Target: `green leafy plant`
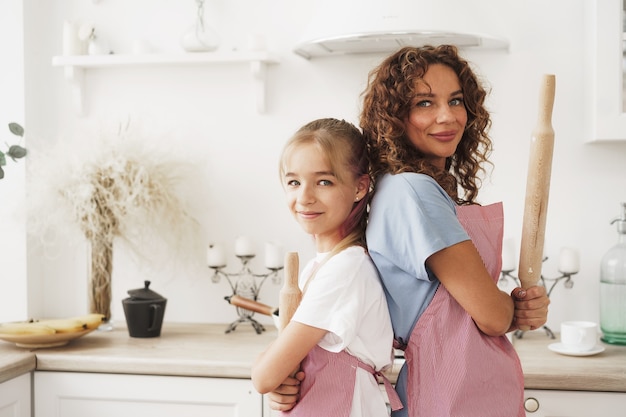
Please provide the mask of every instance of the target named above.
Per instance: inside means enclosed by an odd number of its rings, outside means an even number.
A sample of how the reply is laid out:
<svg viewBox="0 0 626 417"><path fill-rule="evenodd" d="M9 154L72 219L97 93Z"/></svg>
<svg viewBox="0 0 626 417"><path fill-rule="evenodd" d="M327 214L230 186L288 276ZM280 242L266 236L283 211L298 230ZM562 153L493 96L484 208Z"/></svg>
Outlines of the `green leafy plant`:
<svg viewBox="0 0 626 417"><path fill-rule="evenodd" d="M4 171L2 167L6 165L6 156L8 156L15 161L22 158L26 156L27 150L23 147L19 145L8 145L7 143L8 151L5 153L0 150L0 179L4 179ZM9 123L9 130L15 135L20 137L24 137L24 130L22 126L17 123Z"/></svg>

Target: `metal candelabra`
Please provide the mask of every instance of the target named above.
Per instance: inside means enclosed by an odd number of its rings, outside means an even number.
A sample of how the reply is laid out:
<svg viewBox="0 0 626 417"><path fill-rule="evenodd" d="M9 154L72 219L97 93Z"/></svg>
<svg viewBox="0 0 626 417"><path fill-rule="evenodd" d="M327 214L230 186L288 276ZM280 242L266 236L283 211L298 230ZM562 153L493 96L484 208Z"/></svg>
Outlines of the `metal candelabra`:
<svg viewBox="0 0 626 417"><path fill-rule="evenodd" d="M549 278L541 274L540 279L541 283L547 290L547 295L549 298L555 286L561 281L564 280L564 287L568 289L572 288L574 283L571 277L578 272L565 272L559 271L561 275L557 277ZM506 281L510 279L518 286L522 286L518 277L512 274L513 270L502 270L501 272L500 281ZM552 330L546 325L542 326L548 337L555 340L555 336ZM513 335L519 339L523 337L524 331L520 330L516 330ZM544 262L549 258L545 257L541 260ZM552 284L548 287L547 283L551 283Z"/></svg>
<svg viewBox="0 0 626 417"><path fill-rule="evenodd" d="M280 284L281 281L279 272L284 267L268 268L270 272L263 274L256 274L252 272L249 266L249 262L255 255L236 256L241 260L242 266L240 270L232 273L224 271L225 266L208 266L215 271L212 277L212 283L219 283L222 276L228 281L232 291L232 295L237 295L257 301L262 286L268 277L271 277L274 284ZM239 307L235 307L239 318L230 324L224 333L229 333L235 330L240 323L251 323L257 334L261 334L265 329L263 325L253 318L255 312Z"/></svg>

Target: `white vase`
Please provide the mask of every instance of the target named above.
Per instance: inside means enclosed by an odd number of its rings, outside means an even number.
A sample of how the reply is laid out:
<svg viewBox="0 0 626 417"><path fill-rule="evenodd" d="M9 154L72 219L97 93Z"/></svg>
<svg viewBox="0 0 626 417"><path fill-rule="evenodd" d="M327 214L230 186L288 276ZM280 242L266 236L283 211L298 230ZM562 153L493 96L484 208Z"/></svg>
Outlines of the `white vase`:
<svg viewBox="0 0 626 417"><path fill-rule="evenodd" d="M181 45L184 50L190 52L208 52L216 50L219 46L220 40L216 31L205 23L203 6L204 0L197 0L197 15L195 24L189 27L189 29L182 34L180 41Z"/></svg>

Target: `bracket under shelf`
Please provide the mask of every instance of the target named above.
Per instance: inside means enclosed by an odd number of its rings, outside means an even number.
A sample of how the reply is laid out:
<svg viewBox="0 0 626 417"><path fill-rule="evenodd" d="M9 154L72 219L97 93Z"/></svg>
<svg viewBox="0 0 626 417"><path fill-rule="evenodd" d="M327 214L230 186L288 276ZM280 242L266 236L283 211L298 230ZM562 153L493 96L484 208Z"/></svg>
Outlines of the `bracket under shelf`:
<svg viewBox="0 0 626 417"><path fill-rule="evenodd" d="M187 53L128 55L117 54L101 55L53 56L52 61L52 66L64 67L65 78L71 83L73 99L79 115L84 115L84 93L85 89L84 72L89 69L115 67L148 66L177 65L207 65L227 63L249 63L256 96L256 106L257 112L263 114L266 108L266 78L267 66L271 64L278 64L280 60L274 55L267 52L247 52L211 53Z"/></svg>

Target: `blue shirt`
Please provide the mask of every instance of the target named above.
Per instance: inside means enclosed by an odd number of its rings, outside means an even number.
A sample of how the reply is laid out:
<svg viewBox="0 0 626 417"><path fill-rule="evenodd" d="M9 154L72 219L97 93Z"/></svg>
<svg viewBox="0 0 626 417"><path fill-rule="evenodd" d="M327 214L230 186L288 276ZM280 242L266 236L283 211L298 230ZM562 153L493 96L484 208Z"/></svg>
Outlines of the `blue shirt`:
<svg viewBox="0 0 626 417"><path fill-rule="evenodd" d="M456 217L455 203L439 185L429 175L413 173L403 173L395 175L386 174L377 182L369 216L369 221L366 234L368 249L382 279L393 326L395 337L406 343L415 324L432 299L439 284L438 280L426 266L425 261L434 253L470 238Z"/></svg>

